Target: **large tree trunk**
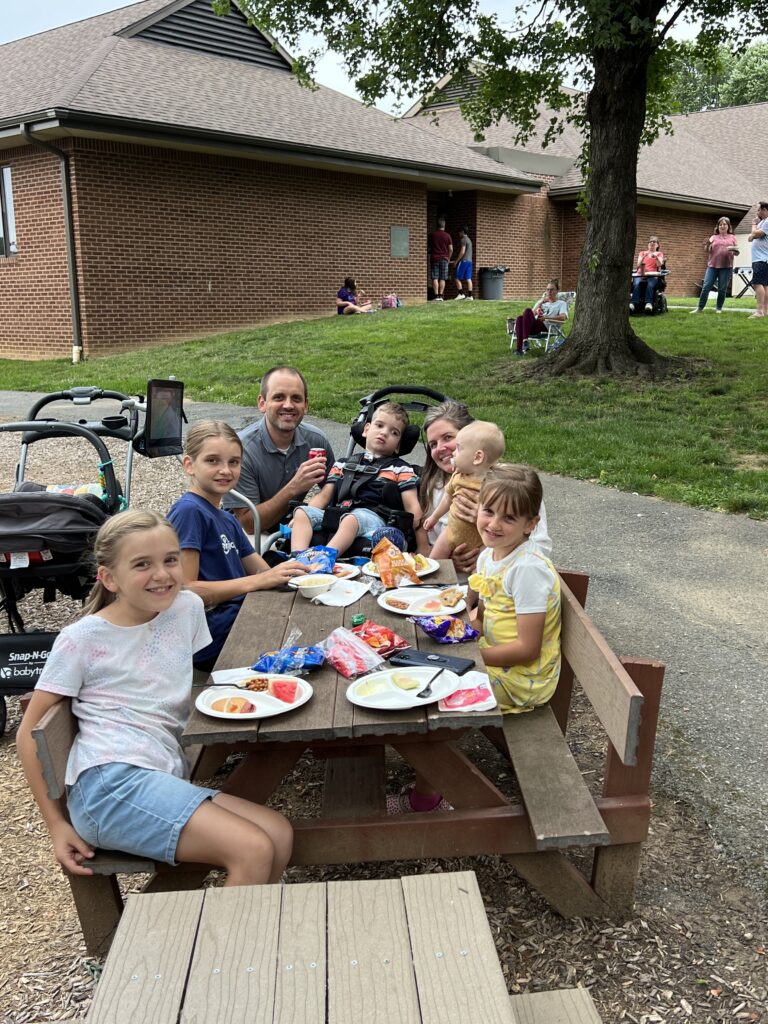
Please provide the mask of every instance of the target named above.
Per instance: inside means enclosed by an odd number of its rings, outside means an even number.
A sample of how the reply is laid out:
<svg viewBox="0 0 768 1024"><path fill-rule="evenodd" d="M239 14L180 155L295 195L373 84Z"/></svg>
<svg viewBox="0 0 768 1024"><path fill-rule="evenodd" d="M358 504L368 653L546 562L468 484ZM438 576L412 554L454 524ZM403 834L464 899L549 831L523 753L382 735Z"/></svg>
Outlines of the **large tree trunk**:
<svg viewBox="0 0 768 1024"><path fill-rule="evenodd" d="M650 52L637 45L618 50L597 51L594 56L594 84L587 101L587 118L589 126L589 178L587 183L589 204L586 237L580 261L576 311L568 344L542 366L555 374L569 372L596 374L651 373L668 363L635 335L630 325L628 305L636 234L636 171L638 152L645 118L648 59Z"/></svg>

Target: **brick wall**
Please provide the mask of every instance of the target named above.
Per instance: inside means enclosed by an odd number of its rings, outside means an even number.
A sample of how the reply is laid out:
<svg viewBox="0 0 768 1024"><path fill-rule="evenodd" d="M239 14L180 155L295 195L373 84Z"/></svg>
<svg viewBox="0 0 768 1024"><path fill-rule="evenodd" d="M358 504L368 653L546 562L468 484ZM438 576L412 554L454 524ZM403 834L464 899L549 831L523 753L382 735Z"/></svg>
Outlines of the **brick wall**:
<svg viewBox="0 0 768 1024"><path fill-rule="evenodd" d="M423 301L426 289L426 192L422 185L324 171L97 142L78 143L75 159L78 201L78 237L85 288L83 317L86 352L92 355L168 340L182 339L292 317L335 312L335 294L348 274L375 299L394 289L405 301ZM390 257L390 226L394 224L410 228L410 257L403 259Z"/></svg>
<svg viewBox="0 0 768 1024"><path fill-rule="evenodd" d="M72 337L59 160L54 156L29 146L0 153L0 164L11 167L14 207L19 253L10 257L0 257L0 356L32 359L67 356L71 353Z"/></svg>
<svg viewBox="0 0 768 1024"><path fill-rule="evenodd" d="M561 278L562 223L559 209L542 193L510 197L502 194L480 193L477 200L477 231L476 262L479 267L503 264L511 268L504 280L504 298L524 298L539 297L547 280L552 277Z"/></svg>

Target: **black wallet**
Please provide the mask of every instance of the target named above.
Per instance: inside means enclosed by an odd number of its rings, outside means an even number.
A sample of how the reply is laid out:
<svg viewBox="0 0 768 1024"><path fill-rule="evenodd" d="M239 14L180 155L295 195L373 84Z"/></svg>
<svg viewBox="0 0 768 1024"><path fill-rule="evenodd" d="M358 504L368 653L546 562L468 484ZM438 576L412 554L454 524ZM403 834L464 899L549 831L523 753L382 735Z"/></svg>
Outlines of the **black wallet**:
<svg viewBox="0 0 768 1024"><path fill-rule="evenodd" d="M461 676L475 666L474 659L453 657L436 653L430 653L413 649L406 649L395 653L388 660L390 664L395 666L422 667L433 667L437 669L447 669Z"/></svg>

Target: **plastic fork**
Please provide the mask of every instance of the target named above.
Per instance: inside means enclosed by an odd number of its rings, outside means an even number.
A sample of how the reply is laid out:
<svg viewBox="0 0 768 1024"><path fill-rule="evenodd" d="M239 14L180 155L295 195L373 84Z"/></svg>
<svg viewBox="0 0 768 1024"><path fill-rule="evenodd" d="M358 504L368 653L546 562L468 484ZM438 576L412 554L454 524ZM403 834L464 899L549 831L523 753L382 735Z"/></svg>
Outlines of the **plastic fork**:
<svg viewBox="0 0 768 1024"><path fill-rule="evenodd" d="M433 683L444 670L442 667L429 680L426 686L416 694L416 698L426 698L431 696L432 688Z"/></svg>

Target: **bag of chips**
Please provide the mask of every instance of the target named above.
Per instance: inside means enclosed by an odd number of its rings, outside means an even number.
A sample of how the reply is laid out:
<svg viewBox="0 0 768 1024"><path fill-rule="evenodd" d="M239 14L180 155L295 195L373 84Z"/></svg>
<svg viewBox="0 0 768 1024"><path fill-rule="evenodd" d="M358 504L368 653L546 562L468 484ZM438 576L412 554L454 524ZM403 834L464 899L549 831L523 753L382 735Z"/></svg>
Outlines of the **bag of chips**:
<svg viewBox="0 0 768 1024"><path fill-rule="evenodd" d="M384 626L379 625L366 618L362 623L353 626L351 632L360 638L380 656L386 658L397 651L411 647L408 642L392 630Z"/></svg>
<svg viewBox="0 0 768 1024"><path fill-rule="evenodd" d="M382 668L386 664L379 654L374 652L364 641L347 629L340 627L332 632L319 646L323 649L326 659L340 674L349 679L355 679L359 676L371 671Z"/></svg>
<svg viewBox="0 0 768 1024"><path fill-rule="evenodd" d="M373 549L371 558L379 573L381 580L385 587L390 588L398 587L404 580L417 585L422 583L417 575L411 560L387 538L383 538Z"/></svg>
<svg viewBox="0 0 768 1024"><path fill-rule="evenodd" d="M324 546L314 546L306 549L292 556L297 562L307 565L310 573L323 573L332 574L338 553L336 548Z"/></svg>
<svg viewBox="0 0 768 1024"><path fill-rule="evenodd" d="M262 653L251 667L253 671L280 674L306 675L309 671L321 667L325 660L325 654L320 646L288 646L276 651Z"/></svg>
<svg viewBox="0 0 768 1024"><path fill-rule="evenodd" d="M409 619L420 628L429 636L441 644L455 644L477 639L480 635L479 631L461 619L454 616L441 616L427 616L413 617Z"/></svg>

